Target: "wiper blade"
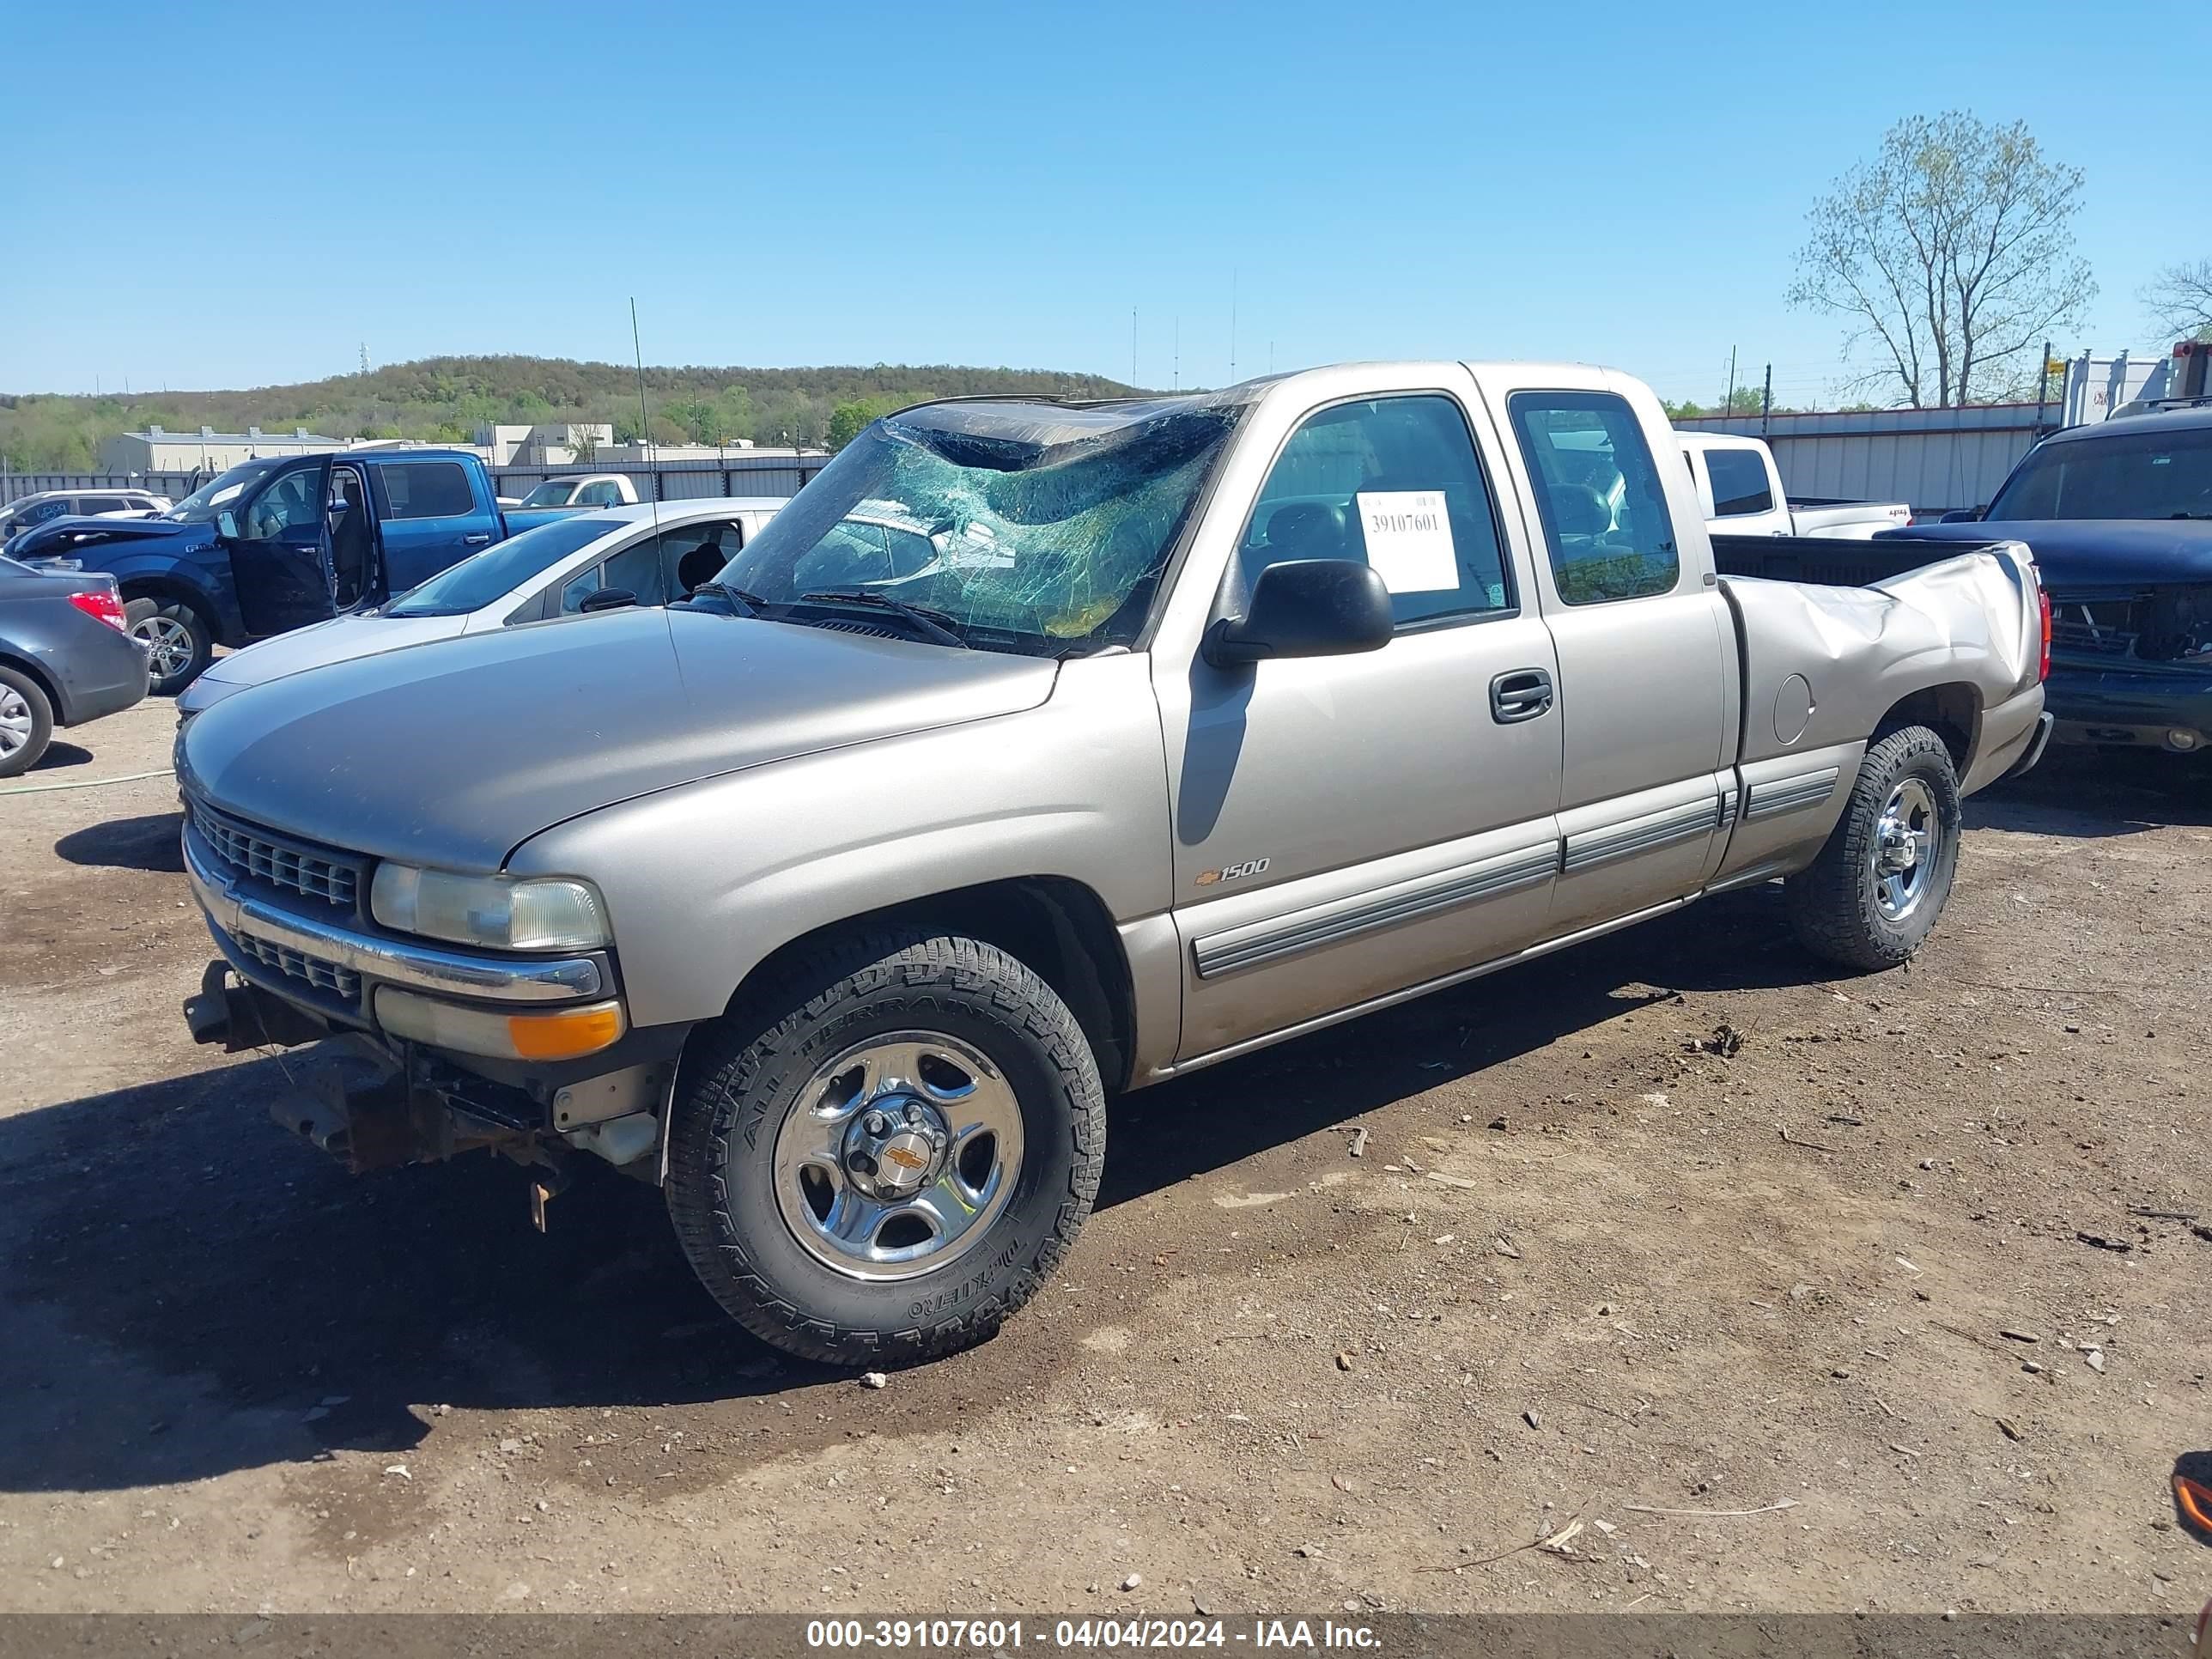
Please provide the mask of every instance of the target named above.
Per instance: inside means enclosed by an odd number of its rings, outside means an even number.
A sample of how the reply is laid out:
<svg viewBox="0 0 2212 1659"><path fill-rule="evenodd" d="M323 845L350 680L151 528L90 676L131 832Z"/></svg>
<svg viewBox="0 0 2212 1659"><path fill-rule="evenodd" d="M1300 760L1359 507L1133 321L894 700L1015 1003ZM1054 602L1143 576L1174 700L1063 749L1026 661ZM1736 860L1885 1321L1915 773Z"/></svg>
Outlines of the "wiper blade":
<svg viewBox="0 0 2212 1659"><path fill-rule="evenodd" d="M702 595L719 597L735 605L746 615L756 617L763 615L769 601L754 593L712 580L698 585L685 596L687 601Z"/></svg>
<svg viewBox="0 0 2212 1659"><path fill-rule="evenodd" d="M906 620L934 643L963 649L967 642L956 629L955 619L946 613L917 606L875 592L848 590L817 590L800 594L799 603L836 603L887 610Z"/></svg>

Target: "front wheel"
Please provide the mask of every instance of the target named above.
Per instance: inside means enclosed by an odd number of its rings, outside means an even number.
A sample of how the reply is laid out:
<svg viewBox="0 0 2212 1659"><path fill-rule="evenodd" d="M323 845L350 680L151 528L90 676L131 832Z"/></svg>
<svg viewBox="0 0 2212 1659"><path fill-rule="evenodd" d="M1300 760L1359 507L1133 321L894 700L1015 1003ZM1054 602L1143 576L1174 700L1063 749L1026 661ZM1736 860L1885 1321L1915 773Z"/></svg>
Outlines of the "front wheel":
<svg viewBox="0 0 2212 1659"><path fill-rule="evenodd" d="M149 690L153 694L173 696L180 692L204 670L212 658L214 641L212 630L198 611L185 603L143 597L129 602L125 608L125 629L148 648L149 661Z"/></svg>
<svg viewBox="0 0 2212 1659"><path fill-rule="evenodd" d="M1033 1295L1068 1251L1097 1195L1106 1130L1102 1084L1076 1018L1041 977L999 948L969 938L916 933L852 936L778 978L790 999L732 1016L697 1034L684 1063L671 1129L667 1204L688 1260L720 1305L761 1338L804 1358L838 1364L908 1361L949 1352L984 1339Z"/></svg>
<svg viewBox="0 0 2212 1659"><path fill-rule="evenodd" d="M1898 966L1911 957L1931 932L1949 895L1955 871L1962 820L1959 784L1948 748L1934 730L1916 725L1887 733L1867 750L1844 814L1813 865L1784 884L1796 937L1813 953L1847 967L1871 972Z"/></svg>

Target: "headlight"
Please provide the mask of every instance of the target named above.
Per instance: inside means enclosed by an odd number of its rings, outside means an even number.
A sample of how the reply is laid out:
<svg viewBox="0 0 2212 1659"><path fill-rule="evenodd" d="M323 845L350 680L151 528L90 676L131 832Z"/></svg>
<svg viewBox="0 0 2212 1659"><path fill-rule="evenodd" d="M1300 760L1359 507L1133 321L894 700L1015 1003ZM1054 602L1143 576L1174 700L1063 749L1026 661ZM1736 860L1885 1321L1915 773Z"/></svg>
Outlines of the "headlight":
<svg viewBox="0 0 2212 1659"><path fill-rule="evenodd" d="M385 861L378 866L371 884L370 911L377 921L395 930L493 949L522 951L599 948L610 943L604 900L592 885L575 879L465 876Z"/></svg>

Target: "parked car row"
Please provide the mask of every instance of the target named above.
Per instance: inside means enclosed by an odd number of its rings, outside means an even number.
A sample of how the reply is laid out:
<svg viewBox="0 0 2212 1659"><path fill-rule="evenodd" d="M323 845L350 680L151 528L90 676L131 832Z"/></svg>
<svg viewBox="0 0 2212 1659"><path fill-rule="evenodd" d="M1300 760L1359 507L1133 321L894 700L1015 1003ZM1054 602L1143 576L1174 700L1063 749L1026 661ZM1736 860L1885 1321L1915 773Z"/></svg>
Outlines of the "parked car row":
<svg viewBox="0 0 2212 1659"><path fill-rule="evenodd" d="M148 516L169 510L172 501L166 496L137 489L102 489L81 490L60 489L40 491L18 498L0 507L0 544L23 531L60 517L100 517Z"/></svg>
<svg viewBox="0 0 2212 1659"><path fill-rule="evenodd" d="M131 633L149 647L155 691L174 694L204 671L216 646L236 647L404 592L476 551L570 510L509 510L498 507L490 477L480 458L468 450L410 449L250 460L228 470L164 513L140 519L56 517L11 538L5 551L22 563L59 561L116 578Z"/></svg>
<svg viewBox="0 0 2212 1659"><path fill-rule="evenodd" d="M526 1166L538 1220L580 1160L599 1159L662 1188L691 1266L732 1316L790 1351L836 1361L921 1358L976 1340L1033 1296L1068 1250L1098 1190L1108 1091L1141 1087L1735 888L1781 878L1799 938L1855 970L1905 962L1936 926L1957 870L1961 799L2040 755L2045 612L2028 550L1986 537L1902 573L1899 549L1800 537L1711 538L1705 497L1650 391L1618 373L1571 366L1413 363L1317 369L1212 392L1124 403L949 400L878 421L770 518L744 502L602 513L529 531L366 613L243 651L193 703L176 744L186 874L219 951L185 1012L195 1038L230 1048L322 1042L279 1116L360 1171L492 1148ZM242 479L210 545L237 560L268 478ZM1783 559L1844 561L1839 586L1731 574ZM370 474L392 593L407 518ZM301 608L334 605L320 539L297 558Z"/></svg>

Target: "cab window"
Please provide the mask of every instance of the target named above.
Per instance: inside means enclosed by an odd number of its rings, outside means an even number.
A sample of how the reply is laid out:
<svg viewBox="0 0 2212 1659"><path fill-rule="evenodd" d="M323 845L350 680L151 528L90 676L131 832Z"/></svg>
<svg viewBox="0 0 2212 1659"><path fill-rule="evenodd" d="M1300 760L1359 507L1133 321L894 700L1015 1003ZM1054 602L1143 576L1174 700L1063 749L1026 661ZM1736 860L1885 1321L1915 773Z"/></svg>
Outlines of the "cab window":
<svg viewBox="0 0 2212 1659"><path fill-rule="evenodd" d="M1741 516L1771 512L1774 504L1764 461L1754 451L1717 448L1706 451L1705 459L1712 489L1716 517Z"/></svg>
<svg viewBox="0 0 2212 1659"><path fill-rule="evenodd" d="M1637 418L1623 398L1607 392L1543 391L1512 393L1509 410L1535 492L1554 579L1561 600L1572 605L1670 593L1680 580L1680 558L1659 474Z"/></svg>
<svg viewBox="0 0 2212 1659"><path fill-rule="evenodd" d="M660 551L656 538L648 536L620 550L571 580L562 589L560 609L563 614L577 614L586 599L602 589L623 589L634 594L639 605L652 606L665 604Z"/></svg>
<svg viewBox="0 0 2212 1659"><path fill-rule="evenodd" d="M301 541L311 533L319 538L325 510L320 466L299 468L279 475L246 508L236 531L240 539Z"/></svg>
<svg viewBox="0 0 2212 1659"><path fill-rule="evenodd" d="M1243 532L1239 552L1248 587L1270 563L1334 558L1367 563L1382 577L1400 627L1508 613L1516 604L1500 544L1491 493L1461 408L1446 395L1426 393L1359 400L1324 409L1307 417L1285 445L1268 474Z"/></svg>
<svg viewBox="0 0 2212 1659"><path fill-rule="evenodd" d="M476 509L467 472L459 464L449 461L384 464L380 470L392 520L429 519L468 515Z"/></svg>

